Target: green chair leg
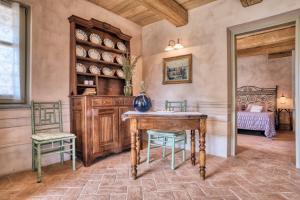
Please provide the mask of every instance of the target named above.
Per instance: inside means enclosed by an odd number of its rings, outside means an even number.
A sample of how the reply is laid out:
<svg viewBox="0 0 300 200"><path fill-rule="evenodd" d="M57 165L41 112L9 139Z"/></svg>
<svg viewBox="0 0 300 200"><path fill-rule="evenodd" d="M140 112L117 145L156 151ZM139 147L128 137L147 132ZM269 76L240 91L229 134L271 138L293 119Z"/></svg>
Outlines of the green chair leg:
<svg viewBox="0 0 300 200"><path fill-rule="evenodd" d="M60 151L60 162L62 166L64 162L64 151L63 153L64 149L64 146L63 148L64 143L63 139L61 142L60 140L60 147L61 145L60 149L61 153Z"/></svg>
<svg viewBox="0 0 300 200"><path fill-rule="evenodd" d="M184 141L183 146L183 151L182 149L183 155L183 161L187 160L186 159L186 148L185 150L186 146L186 136L184 140L183 143Z"/></svg>
<svg viewBox="0 0 300 200"><path fill-rule="evenodd" d="M73 171L77 170L76 169L76 151L75 142L75 138L73 138L72 141L72 163Z"/></svg>
<svg viewBox="0 0 300 200"><path fill-rule="evenodd" d="M165 159L166 143L166 137L163 137L163 141L162 152L162 158Z"/></svg>
<svg viewBox="0 0 300 200"><path fill-rule="evenodd" d="M147 152L147 163L150 163L150 157L151 143L151 136L149 133L148 137L148 141Z"/></svg>
<svg viewBox="0 0 300 200"><path fill-rule="evenodd" d="M32 142L32 170L35 171L36 169L36 159L35 156L36 158L35 153L35 146L33 140Z"/></svg>
<svg viewBox="0 0 300 200"><path fill-rule="evenodd" d="M37 159L36 157L37 163L37 181L39 184L42 180L42 176L41 165L41 145L39 144L37 144Z"/></svg>
<svg viewBox="0 0 300 200"><path fill-rule="evenodd" d="M173 137L172 140L172 154L171 169L174 170L175 168L175 137Z"/></svg>

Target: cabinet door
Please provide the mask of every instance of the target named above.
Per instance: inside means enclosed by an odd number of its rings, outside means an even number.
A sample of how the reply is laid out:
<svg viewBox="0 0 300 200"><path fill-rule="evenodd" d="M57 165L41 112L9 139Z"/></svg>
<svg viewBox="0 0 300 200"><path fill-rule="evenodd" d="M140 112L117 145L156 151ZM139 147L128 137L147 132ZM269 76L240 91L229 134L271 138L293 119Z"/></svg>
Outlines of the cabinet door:
<svg viewBox="0 0 300 200"><path fill-rule="evenodd" d="M118 145L118 108L93 108L92 111L92 149L93 157L94 159L99 156L103 155L107 153L113 152L114 150Z"/></svg>
<svg viewBox="0 0 300 200"><path fill-rule="evenodd" d="M121 115L126 112L133 109L130 107L120 107L119 110L119 128L120 144L120 148L124 149L126 148L130 148L131 141L130 130L130 124L129 120L124 121L121 119Z"/></svg>

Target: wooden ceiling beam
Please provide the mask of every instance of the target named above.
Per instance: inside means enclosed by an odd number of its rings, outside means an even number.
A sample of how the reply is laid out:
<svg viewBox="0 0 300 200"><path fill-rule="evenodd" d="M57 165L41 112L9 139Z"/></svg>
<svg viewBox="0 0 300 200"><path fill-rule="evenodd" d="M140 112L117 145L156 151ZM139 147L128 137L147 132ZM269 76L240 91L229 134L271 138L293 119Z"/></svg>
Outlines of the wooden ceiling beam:
<svg viewBox="0 0 300 200"><path fill-rule="evenodd" d="M186 25L188 22L188 11L181 5L174 0L138 0L141 4L160 16L165 19L169 21L177 27Z"/></svg>
<svg viewBox="0 0 300 200"><path fill-rule="evenodd" d="M217 1L215 0L175 0L179 3L186 9L189 9L187 10L191 9L204 5L210 3L214 1Z"/></svg>
<svg viewBox="0 0 300 200"><path fill-rule="evenodd" d="M272 31L264 33L252 35L250 35L246 37L241 37L237 38L237 50L253 48L267 45L271 45L277 43L287 42L293 40L294 42L295 38L295 27L288 27L286 28Z"/></svg>
<svg viewBox="0 0 300 200"><path fill-rule="evenodd" d="M248 7L262 2L264 0L240 0L243 7Z"/></svg>
<svg viewBox="0 0 300 200"><path fill-rule="evenodd" d="M291 51L295 49L295 40L290 40L290 41L273 44L263 46L252 48L246 49L242 49L237 51L237 56L249 56L262 55L266 55L271 54L284 52Z"/></svg>

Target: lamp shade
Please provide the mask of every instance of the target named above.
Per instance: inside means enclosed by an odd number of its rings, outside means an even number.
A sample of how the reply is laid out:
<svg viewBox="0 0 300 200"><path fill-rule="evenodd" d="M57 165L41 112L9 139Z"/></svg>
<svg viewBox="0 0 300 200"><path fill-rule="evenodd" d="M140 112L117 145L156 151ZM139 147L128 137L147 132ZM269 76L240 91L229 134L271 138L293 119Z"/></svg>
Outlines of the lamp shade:
<svg viewBox="0 0 300 200"><path fill-rule="evenodd" d="M170 51L174 49L172 46L168 45L165 49L165 51Z"/></svg>
<svg viewBox="0 0 300 200"><path fill-rule="evenodd" d="M287 99L286 98L283 94L280 98L280 102L281 104L285 104Z"/></svg>

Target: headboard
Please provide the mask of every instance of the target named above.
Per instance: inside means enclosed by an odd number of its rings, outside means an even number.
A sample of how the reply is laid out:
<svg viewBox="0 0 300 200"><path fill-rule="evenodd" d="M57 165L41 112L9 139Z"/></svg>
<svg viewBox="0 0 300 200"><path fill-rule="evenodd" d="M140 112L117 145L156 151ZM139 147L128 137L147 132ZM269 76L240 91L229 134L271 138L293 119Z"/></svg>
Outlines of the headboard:
<svg viewBox="0 0 300 200"><path fill-rule="evenodd" d="M237 88L237 103L238 107L243 105L247 107L248 104L254 104L266 106L267 110L269 111L276 112L277 108L277 93L278 85L274 88L261 88L254 86L244 86Z"/></svg>

